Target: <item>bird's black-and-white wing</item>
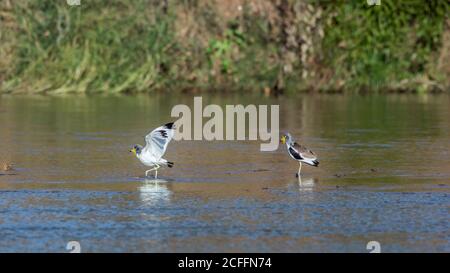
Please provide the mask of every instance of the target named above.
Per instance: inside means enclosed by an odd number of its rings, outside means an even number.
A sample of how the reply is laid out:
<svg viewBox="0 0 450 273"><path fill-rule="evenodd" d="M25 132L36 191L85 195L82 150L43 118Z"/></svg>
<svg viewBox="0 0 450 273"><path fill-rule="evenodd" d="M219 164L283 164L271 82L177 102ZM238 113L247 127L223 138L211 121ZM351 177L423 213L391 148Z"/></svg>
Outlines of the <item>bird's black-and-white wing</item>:
<svg viewBox="0 0 450 273"><path fill-rule="evenodd" d="M171 139L173 138L175 130L173 121L172 123L168 123L155 129L151 132L145 137L146 145L144 149L151 152L151 153L157 161L163 156Z"/></svg>
<svg viewBox="0 0 450 273"><path fill-rule="evenodd" d="M316 166L320 163L317 160L317 156L310 150L304 146L295 142L291 145L288 145L288 151L291 157L295 159L306 163L315 166Z"/></svg>
<svg viewBox="0 0 450 273"><path fill-rule="evenodd" d="M289 154L293 159L297 160L301 160L303 159L298 151L291 146L288 146L288 150Z"/></svg>

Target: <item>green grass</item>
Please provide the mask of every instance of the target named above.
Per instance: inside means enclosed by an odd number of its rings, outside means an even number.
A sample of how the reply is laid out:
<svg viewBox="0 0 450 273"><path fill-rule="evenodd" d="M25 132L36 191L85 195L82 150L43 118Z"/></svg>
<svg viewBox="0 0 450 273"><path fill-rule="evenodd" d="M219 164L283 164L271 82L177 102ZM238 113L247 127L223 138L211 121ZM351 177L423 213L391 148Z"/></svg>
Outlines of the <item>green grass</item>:
<svg viewBox="0 0 450 273"><path fill-rule="evenodd" d="M73 93L98 93L105 94L151 92L158 90L179 90L194 89L217 90L251 90L274 89L282 80L284 89L290 92L306 91L365 90L376 92L384 90L406 89L425 92L437 87L448 90L449 76L435 67L442 47L442 38L448 18L448 2L436 0L425 2L418 0L404 1L382 0L382 5L370 7L363 1L346 2L314 1L282 1L284 6L273 6L266 15L252 12L251 7L244 4L241 12L231 19L221 15L217 4L200 0L182 1L170 1L166 10L162 1L141 0L81 1L81 6L68 6L64 1L42 0L18 0L13 2L11 8L0 14L1 25L7 18L10 22L0 29L0 92L60 94ZM301 50L305 37L314 39L307 61L301 61ZM312 21L315 28L323 27L325 35L320 37L316 28L308 35L303 32L310 22L304 22L305 18ZM323 13L317 20L308 19L319 10ZM288 35L284 34L292 28L296 31ZM284 71L287 66L293 67L289 72ZM420 84L424 78L428 85ZM286 58L290 53L294 58ZM312 10L308 11L307 2Z"/></svg>
<svg viewBox="0 0 450 273"><path fill-rule="evenodd" d="M363 1L350 4L341 4L332 8L331 12L338 12L329 26L324 41L324 46L327 50L326 55L327 65L335 68L335 79L343 79L346 83L346 87L351 89L366 88L376 91L389 88L399 82L413 79L419 75L424 75L428 77L439 76L428 74L428 66L433 64L433 53L440 51L443 29L448 12L448 2L436 0L430 1L413 0L409 1L383 1L380 6L369 7ZM418 90L421 85L417 85Z"/></svg>
<svg viewBox="0 0 450 273"><path fill-rule="evenodd" d="M147 7L148 1L135 0L132 5L127 1L109 1L107 6L103 1L96 0L77 7L70 7L61 2L51 1L33 1L16 5L14 11L18 19L17 23L21 31L17 39L16 61L14 75L21 80L15 87L30 93L65 93L70 92L81 93L90 92L113 93L133 91L142 92L155 88L163 82L161 70L161 66L168 57L167 52L171 46L173 32L170 28L170 15L160 16L158 8L149 14ZM18 81L13 76L12 81ZM122 16L124 12L129 16Z"/></svg>

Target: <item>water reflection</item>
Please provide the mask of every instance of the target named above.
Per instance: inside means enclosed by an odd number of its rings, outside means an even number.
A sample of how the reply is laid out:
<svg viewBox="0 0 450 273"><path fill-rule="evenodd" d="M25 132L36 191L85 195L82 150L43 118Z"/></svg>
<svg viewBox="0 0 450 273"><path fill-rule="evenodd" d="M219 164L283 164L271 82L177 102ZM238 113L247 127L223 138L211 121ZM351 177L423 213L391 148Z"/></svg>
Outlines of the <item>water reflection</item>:
<svg viewBox="0 0 450 273"><path fill-rule="evenodd" d="M145 179L144 184L138 188L141 202L143 206L152 206L164 204L170 202L172 192L168 189L167 185L167 181L162 179Z"/></svg>
<svg viewBox="0 0 450 273"><path fill-rule="evenodd" d="M303 178L300 176L298 176L298 180L299 190L300 192L311 191L314 189L315 185L318 180L319 179L309 178Z"/></svg>

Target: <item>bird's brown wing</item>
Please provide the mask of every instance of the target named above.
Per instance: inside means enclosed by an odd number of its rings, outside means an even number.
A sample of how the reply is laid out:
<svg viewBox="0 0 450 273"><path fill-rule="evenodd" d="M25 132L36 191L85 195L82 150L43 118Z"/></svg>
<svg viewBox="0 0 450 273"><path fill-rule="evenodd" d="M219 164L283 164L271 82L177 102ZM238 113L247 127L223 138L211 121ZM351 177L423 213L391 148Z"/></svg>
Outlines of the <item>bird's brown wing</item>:
<svg viewBox="0 0 450 273"><path fill-rule="evenodd" d="M310 150L304 146L299 144L295 142L293 146L298 152L299 154L300 152L301 157L311 159L316 159L316 155Z"/></svg>

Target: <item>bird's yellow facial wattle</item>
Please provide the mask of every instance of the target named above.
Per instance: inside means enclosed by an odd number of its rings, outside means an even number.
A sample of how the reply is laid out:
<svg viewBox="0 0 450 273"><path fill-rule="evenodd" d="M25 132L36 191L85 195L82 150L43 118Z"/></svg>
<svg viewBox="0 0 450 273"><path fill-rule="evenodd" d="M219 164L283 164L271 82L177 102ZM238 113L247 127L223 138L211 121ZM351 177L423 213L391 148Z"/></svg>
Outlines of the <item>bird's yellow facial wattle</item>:
<svg viewBox="0 0 450 273"><path fill-rule="evenodd" d="M136 150L137 149L133 148L129 151L132 152L135 156L136 154Z"/></svg>
<svg viewBox="0 0 450 273"><path fill-rule="evenodd" d="M286 136L284 135L282 136L281 137L280 142L283 144L287 143L286 142Z"/></svg>

